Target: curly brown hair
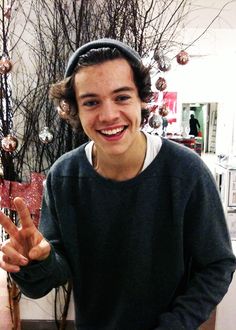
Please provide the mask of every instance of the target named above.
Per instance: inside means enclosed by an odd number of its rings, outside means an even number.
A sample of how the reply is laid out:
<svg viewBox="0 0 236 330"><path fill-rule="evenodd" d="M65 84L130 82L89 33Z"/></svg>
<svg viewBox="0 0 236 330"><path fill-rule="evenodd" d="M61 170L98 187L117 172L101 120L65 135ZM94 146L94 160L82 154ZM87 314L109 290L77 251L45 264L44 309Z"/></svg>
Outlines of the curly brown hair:
<svg viewBox="0 0 236 330"><path fill-rule="evenodd" d="M147 104L152 97L150 71L150 67L145 67L142 63L138 63L127 57L116 48L111 48L105 47L103 48L89 50L88 52L80 56L76 67L72 75L50 86L49 92L49 96L57 108L59 116L70 124L74 130L81 130L83 129L80 122L78 109L76 100L74 87L75 75L81 68L106 62L106 61L118 59L122 58L127 60L131 67L133 72L135 85L136 85L140 99ZM142 111L142 116L141 127L146 123L149 116L149 110L145 108Z"/></svg>

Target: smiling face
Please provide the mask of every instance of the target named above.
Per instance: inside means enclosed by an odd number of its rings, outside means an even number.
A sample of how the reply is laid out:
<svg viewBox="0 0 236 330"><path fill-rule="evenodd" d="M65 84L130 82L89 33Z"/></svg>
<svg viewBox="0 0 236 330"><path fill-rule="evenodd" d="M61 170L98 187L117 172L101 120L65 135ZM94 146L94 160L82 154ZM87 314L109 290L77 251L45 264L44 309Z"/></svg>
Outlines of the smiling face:
<svg viewBox="0 0 236 330"><path fill-rule="evenodd" d="M141 139L140 127L141 119L141 110L142 102L139 97L137 88L134 82L132 70L128 62L124 59L117 59L107 61L103 63L81 68L75 76L75 89L76 99L79 111L80 120L84 130L88 137L95 142L97 152L108 156L125 154L134 152Z"/></svg>

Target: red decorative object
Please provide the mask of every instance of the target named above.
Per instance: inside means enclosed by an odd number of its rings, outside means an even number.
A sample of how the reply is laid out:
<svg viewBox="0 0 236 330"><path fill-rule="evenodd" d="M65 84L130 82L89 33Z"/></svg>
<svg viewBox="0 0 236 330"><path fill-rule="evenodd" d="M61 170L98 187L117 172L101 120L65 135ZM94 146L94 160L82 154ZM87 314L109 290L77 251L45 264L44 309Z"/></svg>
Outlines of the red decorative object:
<svg viewBox="0 0 236 330"><path fill-rule="evenodd" d="M18 141L17 138L9 134L10 135L8 135L2 139L1 144L3 150L7 152L12 152L16 150L18 145Z"/></svg>
<svg viewBox="0 0 236 330"><path fill-rule="evenodd" d="M179 64L184 65L188 63L189 61L189 54L185 51L183 50L181 51L177 54L176 59Z"/></svg>
<svg viewBox="0 0 236 330"><path fill-rule="evenodd" d="M160 57L158 61L158 67L161 71L165 72L170 70L171 68L171 63L169 58L165 56L161 57Z"/></svg>
<svg viewBox="0 0 236 330"><path fill-rule="evenodd" d="M11 72L12 66L12 62L8 59L6 57L2 57L0 61L0 74L5 74L9 72L10 70Z"/></svg>
<svg viewBox="0 0 236 330"><path fill-rule="evenodd" d="M164 91L167 87L167 83L165 79L166 78L160 77L159 77L156 82L155 85L157 89L157 90L162 91Z"/></svg>
<svg viewBox="0 0 236 330"><path fill-rule="evenodd" d="M10 209L16 211L15 206L13 201L15 197L20 197L24 199L29 210L32 216L33 220L36 225L38 224L41 205L42 201L43 187L43 183L45 179L45 176L39 173L31 173L31 182L22 183L0 179L0 197L1 195L0 203L0 207Z"/></svg>
<svg viewBox="0 0 236 330"><path fill-rule="evenodd" d="M167 116L169 113L169 109L167 105L165 104L159 107L159 114L163 117Z"/></svg>
<svg viewBox="0 0 236 330"><path fill-rule="evenodd" d="M158 108L158 104L150 104L148 107L149 111L151 112L155 112Z"/></svg>

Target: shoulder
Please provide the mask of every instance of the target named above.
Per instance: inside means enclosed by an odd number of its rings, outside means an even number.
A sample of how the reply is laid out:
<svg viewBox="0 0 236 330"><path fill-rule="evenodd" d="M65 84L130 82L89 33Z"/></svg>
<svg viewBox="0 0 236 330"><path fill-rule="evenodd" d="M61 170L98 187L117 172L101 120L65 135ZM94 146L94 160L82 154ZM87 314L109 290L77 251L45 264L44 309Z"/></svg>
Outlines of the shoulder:
<svg viewBox="0 0 236 330"><path fill-rule="evenodd" d="M208 175L210 171L199 155L193 150L187 147L176 142L171 141L163 138L162 148L161 149L163 160L163 165L165 165L171 173L179 176L190 177L198 177L199 175L206 174Z"/></svg>
<svg viewBox="0 0 236 330"><path fill-rule="evenodd" d="M174 156L178 158L178 159L182 159L184 161L187 157L187 159L191 159L197 162L201 161L201 159L200 157L194 150L187 147L180 143L170 140L163 138L162 140L162 144L163 148L166 153L166 156Z"/></svg>
<svg viewBox="0 0 236 330"><path fill-rule="evenodd" d="M56 160L54 164L52 166L49 172L49 174L57 176L69 176L78 175L80 167L81 168L82 167L86 160L85 149L85 147L87 143L86 143L64 154Z"/></svg>

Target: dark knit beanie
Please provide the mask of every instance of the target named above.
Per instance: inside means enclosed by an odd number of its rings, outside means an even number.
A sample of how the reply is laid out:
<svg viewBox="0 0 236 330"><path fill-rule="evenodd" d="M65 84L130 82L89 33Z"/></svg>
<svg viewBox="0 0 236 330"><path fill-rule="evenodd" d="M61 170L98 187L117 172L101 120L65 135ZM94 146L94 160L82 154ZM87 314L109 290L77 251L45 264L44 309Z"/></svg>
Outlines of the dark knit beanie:
<svg viewBox="0 0 236 330"><path fill-rule="evenodd" d="M141 58L139 54L134 50L124 43L120 41L112 39L106 38L102 38L104 39L100 39L89 42L80 47L73 53L68 62L67 67L65 73L65 78L71 76L78 62L79 57L87 52L92 49L97 49L106 47L111 48L116 48L122 53L129 58L134 61L134 63L140 64L141 62Z"/></svg>

